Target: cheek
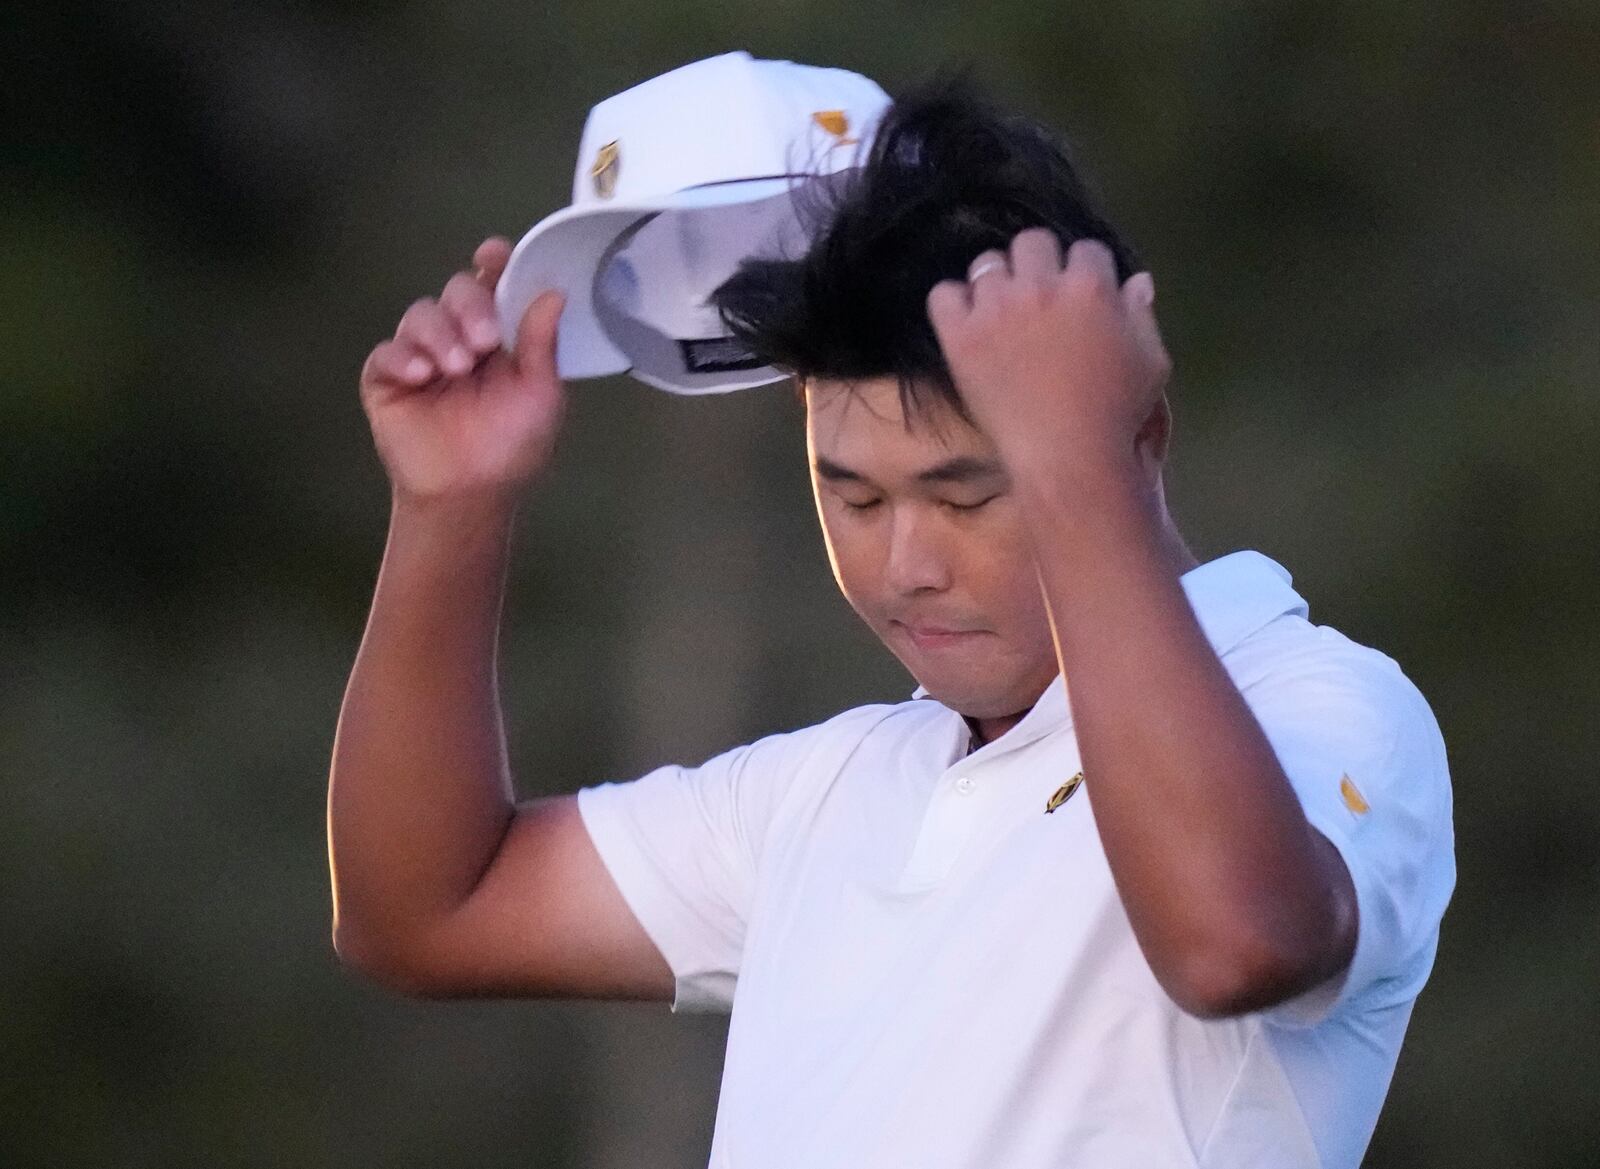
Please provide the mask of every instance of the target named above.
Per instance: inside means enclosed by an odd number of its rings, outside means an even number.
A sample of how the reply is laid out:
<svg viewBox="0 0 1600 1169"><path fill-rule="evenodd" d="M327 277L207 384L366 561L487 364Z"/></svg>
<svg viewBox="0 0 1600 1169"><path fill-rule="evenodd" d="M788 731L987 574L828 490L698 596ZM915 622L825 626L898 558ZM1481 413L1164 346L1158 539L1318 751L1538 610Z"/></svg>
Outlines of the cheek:
<svg viewBox="0 0 1600 1169"><path fill-rule="evenodd" d="M965 558L965 579L975 599L979 599L996 622L1013 631L1022 632L1033 630L1042 623L1047 627L1048 621L1030 548L1023 532L1013 523L998 523L986 533Z"/></svg>
<svg viewBox="0 0 1600 1169"><path fill-rule="evenodd" d="M876 581L880 580L881 551L876 540L859 524L853 524L849 517L836 517L828 512L821 516L825 544L836 581L847 600L859 611L872 606Z"/></svg>

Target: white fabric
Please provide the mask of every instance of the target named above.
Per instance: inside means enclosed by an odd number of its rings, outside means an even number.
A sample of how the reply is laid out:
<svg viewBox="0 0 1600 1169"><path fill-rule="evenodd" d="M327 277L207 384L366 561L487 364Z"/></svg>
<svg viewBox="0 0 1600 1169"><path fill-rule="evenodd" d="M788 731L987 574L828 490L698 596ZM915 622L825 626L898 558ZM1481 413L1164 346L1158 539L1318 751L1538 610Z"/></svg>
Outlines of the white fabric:
<svg viewBox="0 0 1600 1169"><path fill-rule="evenodd" d="M1450 788L1442 739L1427 703L1391 658L1308 621L1307 608L1279 564L1246 550L1200 565L1181 579L1203 629L1271 740L1311 822L1339 848L1359 894L1359 940L1348 972L1284 1005L1240 1017L1205 1021L1184 1013L1160 989L1142 956L1116 892L1093 821L1093 776L1056 812L1044 812L1051 793L1081 767L1061 677L1012 730L967 756L968 728L961 716L930 698L850 709L824 723L739 746L696 768L666 765L635 780L580 789L580 813L611 875L678 979L673 1009L732 1012L711 1160L712 1169L1166 1169L1356 1169L1373 1131L1415 998L1428 976L1455 876ZM1367 806L1358 813L1339 791L1347 774Z"/></svg>

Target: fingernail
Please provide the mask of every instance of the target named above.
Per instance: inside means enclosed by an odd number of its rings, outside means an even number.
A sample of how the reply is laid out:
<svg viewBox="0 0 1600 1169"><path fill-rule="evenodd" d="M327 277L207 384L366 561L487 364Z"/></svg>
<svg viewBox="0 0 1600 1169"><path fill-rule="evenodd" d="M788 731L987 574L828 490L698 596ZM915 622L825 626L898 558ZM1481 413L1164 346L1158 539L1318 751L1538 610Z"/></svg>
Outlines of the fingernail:
<svg viewBox="0 0 1600 1169"><path fill-rule="evenodd" d="M455 373L463 373L472 367L472 359L465 349L458 346L449 350L444 358L447 369Z"/></svg>
<svg viewBox="0 0 1600 1169"><path fill-rule="evenodd" d="M431 363L421 357L413 357L406 365L403 372L407 379L419 381L423 380L430 376L432 369Z"/></svg>
<svg viewBox="0 0 1600 1169"><path fill-rule="evenodd" d="M491 323L485 320L477 320L471 325L472 338L475 344L481 347L487 347L499 341L499 330Z"/></svg>

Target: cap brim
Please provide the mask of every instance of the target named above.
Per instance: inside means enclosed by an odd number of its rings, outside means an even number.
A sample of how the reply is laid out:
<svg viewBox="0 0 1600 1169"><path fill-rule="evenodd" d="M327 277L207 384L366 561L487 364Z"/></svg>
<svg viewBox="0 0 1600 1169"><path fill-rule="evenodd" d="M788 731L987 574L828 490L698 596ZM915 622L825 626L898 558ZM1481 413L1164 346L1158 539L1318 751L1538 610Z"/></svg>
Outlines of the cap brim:
<svg viewBox="0 0 1600 1169"><path fill-rule="evenodd" d="M601 257L618 235L642 216L669 210L729 205L772 197L790 191L792 179L780 177L705 185L676 192L657 200L631 201L627 205L571 206L556 211L532 227L515 246L496 288L496 308L504 345L513 348L522 316L535 298L548 289L559 289L565 297L556 342L557 372L563 379L597 377L629 371L630 360L612 343L598 320L593 301L596 274Z"/></svg>

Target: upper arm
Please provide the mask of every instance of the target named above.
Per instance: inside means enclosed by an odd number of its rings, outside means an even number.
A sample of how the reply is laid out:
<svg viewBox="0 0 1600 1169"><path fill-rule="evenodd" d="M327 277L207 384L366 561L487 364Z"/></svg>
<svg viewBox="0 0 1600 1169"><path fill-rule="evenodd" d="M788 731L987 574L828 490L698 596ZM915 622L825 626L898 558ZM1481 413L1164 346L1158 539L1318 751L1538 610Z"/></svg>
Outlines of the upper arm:
<svg viewBox="0 0 1600 1169"><path fill-rule="evenodd" d="M581 819L575 793L534 799L519 806L502 844L475 889L462 905L418 940L406 965L405 989L431 997L494 996L672 1001L675 982L666 961L632 912L601 859Z"/></svg>
<svg viewBox="0 0 1600 1169"><path fill-rule="evenodd" d="M633 780L601 783L522 805L483 877L465 903L409 945L403 988L438 998L477 995L635 999L669 1002L674 1010L726 1010L732 1003L761 864L783 794L824 742L849 747L851 738L824 724L734 747L695 767L665 764Z"/></svg>

